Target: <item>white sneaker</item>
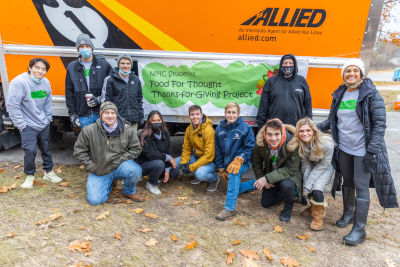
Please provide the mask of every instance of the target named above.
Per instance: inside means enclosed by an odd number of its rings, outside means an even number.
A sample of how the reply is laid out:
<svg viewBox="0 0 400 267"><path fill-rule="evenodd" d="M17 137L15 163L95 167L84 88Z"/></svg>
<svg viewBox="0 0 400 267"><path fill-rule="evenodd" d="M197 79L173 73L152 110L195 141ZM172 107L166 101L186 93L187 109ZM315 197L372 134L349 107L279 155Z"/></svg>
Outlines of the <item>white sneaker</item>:
<svg viewBox="0 0 400 267"><path fill-rule="evenodd" d="M54 171L50 171L50 172L44 174L43 179L46 180L50 181L54 183L57 183L62 181L62 179L55 174Z"/></svg>
<svg viewBox="0 0 400 267"><path fill-rule="evenodd" d="M29 188L29 189L33 188L33 185L35 178L33 175L27 175L27 176L24 182L20 187L23 188Z"/></svg>
<svg viewBox="0 0 400 267"><path fill-rule="evenodd" d="M147 182L146 185L146 189L150 191L152 194L156 195L160 195L161 193L161 192L158 187L158 185L154 185L149 182Z"/></svg>

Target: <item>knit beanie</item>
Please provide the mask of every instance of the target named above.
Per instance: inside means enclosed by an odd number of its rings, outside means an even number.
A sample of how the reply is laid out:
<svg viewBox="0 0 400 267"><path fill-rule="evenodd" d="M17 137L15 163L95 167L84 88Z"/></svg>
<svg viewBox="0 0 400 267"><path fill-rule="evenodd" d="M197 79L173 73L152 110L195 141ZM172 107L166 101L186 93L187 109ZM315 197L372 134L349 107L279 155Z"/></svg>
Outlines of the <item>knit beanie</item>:
<svg viewBox="0 0 400 267"><path fill-rule="evenodd" d="M90 35L85 34L81 33L83 34L78 35L76 42L76 49L79 50L79 46L86 44L87 45L91 46L92 50L94 50L94 46L89 36Z"/></svg>
<svg viewBox="0 0 400 267"><path fill-rule="evenodd" d="M105 101L107 102L103 102L100 106L100 115L101 117L102 113L109 109L111 109L115 111L117 115L118 113L118 109L116 105L113 102L109 101Z"/></svg>
<svg viewBox="0 0 400 267"><path fill-rule="evenodd" d="M121 54L123 55L119 55L117 59L117 66L119 66L120 60L123 59L128 59L131 63L133 65L132 59L129 55L125 54Z"/></svg>
<svg viewBox="0 0 400 267"><path fill-rule="evenodd" d="M355 66L359 68L361 72L361 78L364 78L365 74L365 67L364 63L361 59L357 58L351 58L342 66L341 73L342 78L343 78L344 72L347 67L351 66Z"/></svg>

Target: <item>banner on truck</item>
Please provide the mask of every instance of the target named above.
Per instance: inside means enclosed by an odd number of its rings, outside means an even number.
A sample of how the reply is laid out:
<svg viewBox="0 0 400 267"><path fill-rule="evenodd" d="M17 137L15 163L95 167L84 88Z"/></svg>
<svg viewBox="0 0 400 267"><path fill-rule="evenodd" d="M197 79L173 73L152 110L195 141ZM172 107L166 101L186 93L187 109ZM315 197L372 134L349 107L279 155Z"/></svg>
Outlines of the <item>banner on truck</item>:
<svg viewBox="0 0 400 267"><path fill-rule="evenodd" d="M158 110L164 115L172 115L179 116L187 114L189 106L195 104L201 106L205 114L209 116L224 116L224 109L225 105L231 102L236 102L241 106L241 116L256 116L263 87L265 83L269 78L278 73L279 65L279 60L273 60L269 62L261 61L242 61L212 60L208 61L200 60L147 59L140 59L138 62L139 74L142 83L144 102L144 110L146 114L153 110ZM306 78L308 70L308 60L298 60L299 74Z"/></svg>

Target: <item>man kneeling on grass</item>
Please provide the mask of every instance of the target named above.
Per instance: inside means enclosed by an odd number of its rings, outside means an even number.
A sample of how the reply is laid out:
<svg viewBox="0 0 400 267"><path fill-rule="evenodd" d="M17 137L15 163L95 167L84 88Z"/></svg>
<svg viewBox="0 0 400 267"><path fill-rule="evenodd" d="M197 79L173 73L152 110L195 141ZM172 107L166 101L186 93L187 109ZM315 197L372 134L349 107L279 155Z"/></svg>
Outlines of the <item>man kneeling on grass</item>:
<svg viewBox="0 0 400 267"><path fill-rule="evenodd" d="M300 166L301 161L298 152L298 148L295 149L289 142L292 138L295 131L294 126L289 125L285 125L278 119L273 119L268 121L264 127L258 133L256 139L256 145L253 151L253 160L252 158L253 167L256 177L260 177L253 185L262 192L261 204L265 209L279 203L284 199L284 208L280 214L280 220L286 222L290 221L294 200L302 195L302 178Z"/></svg>
<svg viewBox="0 0 400 267"><path fill-rule="evenodd" d="M109 101L100 105L100 117L96 122L84 128L79 135L74 148L74 156L81 161L89 172L87 180L87 199L90 205L95 205L102 204L107 200L112 189L112 184L115 179L124 179L124 184L123 189L125 197L135 201L141 202L145 200L141 194L136 192L136 185L142 174L142 168L132 160L137 158L141 152L141 148L136 129L128 126L131 125L118 115L118 110L115 104Z"/></svg>

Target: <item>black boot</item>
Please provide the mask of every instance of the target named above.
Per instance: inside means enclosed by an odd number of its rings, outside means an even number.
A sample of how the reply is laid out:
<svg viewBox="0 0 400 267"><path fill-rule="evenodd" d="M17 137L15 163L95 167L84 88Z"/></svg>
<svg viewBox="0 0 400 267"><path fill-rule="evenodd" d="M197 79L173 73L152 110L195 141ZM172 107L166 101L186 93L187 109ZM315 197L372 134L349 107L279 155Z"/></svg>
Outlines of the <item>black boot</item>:
<svg viewBox="0 0 400 267"><path fill-rule="evenodd" d="M291 204L285 202L284 207L280 214L280 221L287 222L289 222L291 217L293 205L293 203L289 203Z"/></svg>
<svg viewBox="0 0 400 267"><path fill-rule="evenodd" d="M366 232L365 228L367 220L370 201L365 199L356 198L355 201L355 205L354 222L353 227L351 231L348 235L344 236L343 239L346 245L352 245L354 246L364 242L366 237Z"/></svg>
<svg viewBox="0 0 400 267"><path fill-rule="evenodd" d="M347 226L349 224L353 222L354 214L354 206L355 192L355 188L346 187L342 187L343 205L343 214L341 218L341 219L336 222L336 226L343 228Z"/></svg>

